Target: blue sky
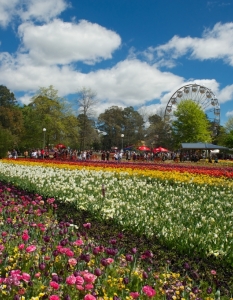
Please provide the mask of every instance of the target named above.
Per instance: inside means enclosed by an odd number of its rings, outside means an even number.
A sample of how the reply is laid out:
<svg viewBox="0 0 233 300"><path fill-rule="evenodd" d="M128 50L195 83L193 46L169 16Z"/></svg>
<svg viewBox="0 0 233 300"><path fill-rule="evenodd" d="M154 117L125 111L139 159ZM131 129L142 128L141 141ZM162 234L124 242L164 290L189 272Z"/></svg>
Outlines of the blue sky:
<svg viewBox="0 0 233 300"><path fill-rule="evenodd" d="M90 88L96 93L99 104L96 108L97 115L113 105L124 107L132 106L145 116L164 110L173 93L183 86L194 83L205 86L212 91L217 98L221 109L221 126L233 115L233 2L229 0L215 0L211 1L199 0L26 0L0 0L0 84L5 85L14 92L19 102L27 104L39 88L52 85L58 90L59 96L65 97L71 101L75 100L77 92L84 87Z"/></svg>

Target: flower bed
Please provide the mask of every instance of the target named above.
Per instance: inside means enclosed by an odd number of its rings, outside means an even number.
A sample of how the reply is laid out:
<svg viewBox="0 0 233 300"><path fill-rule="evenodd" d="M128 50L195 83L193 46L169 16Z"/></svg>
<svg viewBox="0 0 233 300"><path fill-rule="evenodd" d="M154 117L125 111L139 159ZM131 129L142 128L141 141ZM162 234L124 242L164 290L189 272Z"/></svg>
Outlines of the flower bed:
<svg viewBox="0 0 233 300"><path fill-rule="evenodd" d="M0 164L0 181L9 182L29 193L37 193L46 197L53 197L65 204L68 203L74 209L89 212L101 222L109 221L124 230L130 230L141 236L149 238L156 237L158 241L169 249L173 249L183 255L215 258L225 266L232 267L233 263L232 228L232 205L231 201L232 185L232 169L222 170L213 168L214 172L210 172L209 168L201 168L202 172L189 172L183 168L172 170L172 166L165 168L159 165L146 169L146 165L137 166L125 164L81 163L66 163L47 161L3 160ZM140 299L147 296L141 294Z"/></svg>
<svg viewBox="0 0 233 300"><path fill-rule="evenodd" d="M197 271L190 272L190 267L186 262L183 267L187 274L182 276L178 273L170 272L168 267L161 269L152 268L154 254L149 250L139 253L134 246L130 251L125 253L118 245L125 235L120 232L110 240L108 245L104 246L89 237L88 233L91 228L91 223L86 223L81 227L67 221L59 221L56 217L57 204L54 198L43 199L41 196L19 190L9 185L0 184L1 234L0 248L1 254L0 299L29 300L43 299L58 300L63 299L67 300L74 299L94 300L145 299L199 299L203 298L212 299L220 295L219 283L217 277L218 275L215 270L209 270L209 275L211 279L211 286L206 282L198 281L199 276ZM230 299L227 295L221 299ZM188 275L189 271L192 277Z"/></svg>

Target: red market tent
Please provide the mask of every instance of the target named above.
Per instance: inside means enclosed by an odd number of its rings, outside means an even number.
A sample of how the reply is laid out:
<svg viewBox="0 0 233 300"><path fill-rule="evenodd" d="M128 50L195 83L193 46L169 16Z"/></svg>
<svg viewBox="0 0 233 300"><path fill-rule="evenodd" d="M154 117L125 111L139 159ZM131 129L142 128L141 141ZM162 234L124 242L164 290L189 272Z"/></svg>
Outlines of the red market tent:
<svg viewBox="0 0 233 300"><path fill-rule="evenodd" d="M153 151L154 153L161 152L169 152L169 150L165 148L161 147L156 147L158 148L154 148Z"/></svg>
<svg viewBox="0 0 233 300"><path fill-rule="evenodd" d="M66 149L67 147L63 144L57 144L55 147L55 148L60 149Z"/></svg>
<svg viewBox="0 0 233 300"><path fill-rule="evenodd" d="M139 146L137 149L141 151L151 151L151 148L150 148L146 146Z"/></svg>

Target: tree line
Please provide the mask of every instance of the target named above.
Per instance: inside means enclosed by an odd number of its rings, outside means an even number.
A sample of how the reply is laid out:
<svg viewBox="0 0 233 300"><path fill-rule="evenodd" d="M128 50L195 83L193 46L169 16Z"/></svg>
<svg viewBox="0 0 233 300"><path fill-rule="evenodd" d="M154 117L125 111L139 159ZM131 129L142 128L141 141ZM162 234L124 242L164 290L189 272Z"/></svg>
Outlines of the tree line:
<svg viewBox="0 0 233 300"><path fill-rule="evenodd" d="M229 119L225 126L221 126L215 127L197 104L190 100L183 101L179 104L175 113L175 120L171 123L164 122L163 111L158 112L149 116L145 122L145 116L143 116L131 106L123 108L118 106L113 106L108 108L97 117L93 115L96 107L99 103L96 99L96 95L92 90L85 87L78 91L76 97L76 110L67 99L58 96L58 91L52 86L39 88L28 105L20 105L16 99L14 94L5 85L0 85L0 157L5 157L8 150L15 149L20 153L32 149L41 149L45 146L51 148L60 143L70 147L72 149L111 150L112 146L119 149L134 145L134 147L144 144L151 148L162 146L171 150L178 150L181 142L212 142L229 147L233 148L233 117Z"/></svg>

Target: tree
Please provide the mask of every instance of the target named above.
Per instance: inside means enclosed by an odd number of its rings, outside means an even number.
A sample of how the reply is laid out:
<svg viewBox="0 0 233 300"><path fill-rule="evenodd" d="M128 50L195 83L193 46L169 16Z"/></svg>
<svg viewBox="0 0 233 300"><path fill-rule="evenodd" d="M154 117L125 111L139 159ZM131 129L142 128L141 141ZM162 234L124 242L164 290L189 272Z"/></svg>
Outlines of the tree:
<svg viewBox="0 0 233 300"><path fill-rule="evenodd" d="M9 107L15 106L17 105L17 101L15 97L14 93L11 92L6 86L0 85L0 106Z"/></svg>
<svg viewBox="0 0 233 300"><path fill-rule="evenodd" d="M0 159L3 158L5 158L7 155L7 151L12 150L14 146L14 138L15 138L12 134L8 129L4 129L0 124Z"/></svg>
<svg viewBox="0 0 233 300"><path fill-rule="evenodd" d="M123 109L117 106L113 106L108 109L105 110L105 112L100 114L98 120L98 130L104 134L102 137L102 141L103 147L101 148L108 150L112 147L115 146L119 147L121 144L121 137L123 125Z"/></svg>
<svg viewBox="0 0 233 300"><path fill-rule="evenodd" d="M172 124L172 134L175 141L176 146L179 147L180 143L189 142L211 142L212 138L211 135L211 131L209 127L209 122L203 110L198 104L191 100L183 100L177 105L177 109L174 113L175 119Z"/></svg>
<svg viewBox="0 0 233 300"><path fill-rule="evenodd" d="M226 135L224 142L226 147L227 146L229 148L233 148L233 130L232 130L227 134L227 137Z"/></svg>
<svg viewBox="0 0 233 300"><path fill-rule="evenodd" d="M14 136L15 134L15 138L20 139L21 134L22 135L24 130L23 117L21 109L18 107L14 107L4 106L0 108L0 122L3 128L8 129Z"/></svg>
<svg viewBox="0 0 233 300"><path fill-rule="evenodd" d="M171 129L169 124L164 121L163 114L162 112L158 112L161 114L155 114L149 117L148 120L150 125L147 129L147 132L145 140L147 145L152 145L153 149L155 147L162 146L165 148L172 149L173 145L171 137Z"/></svg>
<svg viewBox="0 0 233 300"><path fill-rule="evenodd" d="M225 125L226 132L228 133L232 131L233 131L233 116L231 117L229 117Z"/></svg>
<svg viewBox="0 0 233 300"><path fill-rule="evenodd" d="M78 119L79 127L79 148L82 149L89 149L93 148L94 143L95 145L99 143L99 136L97 131L95 128L95 122L83 114L79 114L77 118Z"/></svg>
<svg viewBox="0 0 233 300"><path fill-rule="evenodd" d="M8 132L9 136L8 141L11 141L12 145L10 147L17 146L24 131L23 117L22 114L21 110L17 104L17 102L14 95L6 86L0 85L0 123L2 132L5 136Z"/></svg>
<svg viewBox="0 0 233 300"><path fill-rule="evenodd" d="M136 111L134 109L131 105L130 107L128 107L124 108L123 113L123 124L122 133L124 134L124 138L125 146L127 146L138 143L138 141L144 139L145 132L144 125L144 121L141 115Z"/></svg>
<svg viewBox="0 0 233 300"><path fill-rule="evenodd" d="M109 149L113 146L117 146L120 149L122 145L122 141L121 134L125 134L123 139L126 146L138 143L138 141L144 139L144 122L142 116L138 112L134 111L133 107L129 107L124 109L117 106L113 106L100 115L98 119L98 128L100 131L105 133L102 138L103 145L103 149Z"/></svg>
<svg viewBox="0 0 233 300"><path fill-rule="evenodd" d="M46 128L45 136L46 140L46 145L54 146L58 143L63 143L67 145L77 146L78 142L78 120L72 112L64 99L59 97L56 90L51 86L48 88L41 88L36 95L32 98L32 102L27 106L23 108L24 119L25 123L26 131L24 136L28 143L21 145L25 148L29 147L32 148L41 148L43 144L43 128Z"/></svg>
<svg viewBox="0 0 233 300"><path fill-rule="evenodd" d="M78 91L78 100L77 98L79 115L83 115L82 120L81 118L82 122L80 124L80 129L81 149L85 149L87 145L85 144L90 144L90 133L89 126L90 124L89 119L90 121L93 116L94 110L95 105L97 104L96 95L90 88L85 88L85 87Z"/></svg>

